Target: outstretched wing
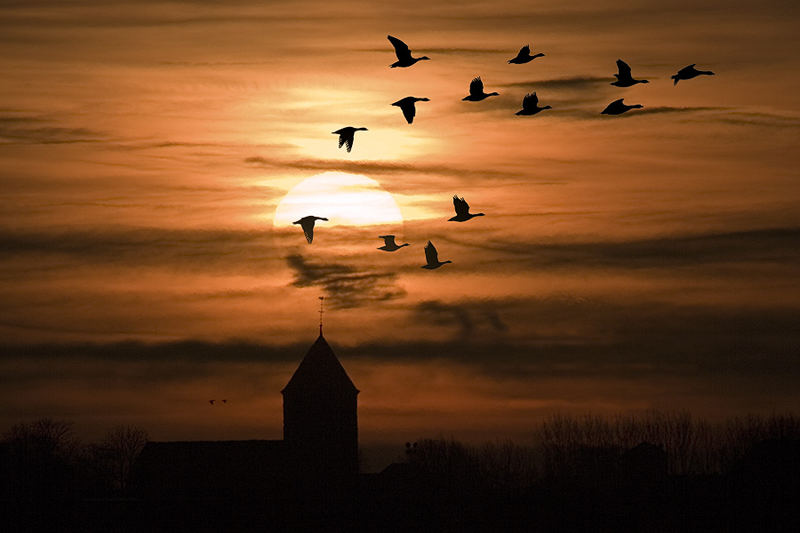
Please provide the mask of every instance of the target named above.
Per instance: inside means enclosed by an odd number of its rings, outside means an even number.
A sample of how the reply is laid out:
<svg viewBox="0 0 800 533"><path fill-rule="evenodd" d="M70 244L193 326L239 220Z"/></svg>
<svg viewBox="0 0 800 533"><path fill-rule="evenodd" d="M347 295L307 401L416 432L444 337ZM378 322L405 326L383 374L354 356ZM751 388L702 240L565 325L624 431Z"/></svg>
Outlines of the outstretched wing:
<svg viewBox="0 0 800 533"><path fill-rule="evenodd" d="M462 197L460 198L456 195L453 196L453 202L457 217L458 216L463 216L469 214L469 206L467 202Z"/></svg>
<svg viewBox="0 0 800 533"><path fill-rule="evenodd" d="M384 240L385 247L386 246L387 246L391 247L395 245L395 236L393 235L384 235L378 237Z"/></svg>
<svg viewBox="0 0 800 533"><path fill-rule="evenodd" d="M345 135L343 134L339 134L338 145L339 149L340 148L344 145L345 141ZM349 152L349 149L348 150Z"/></svg>
<svg viewBox="0 0 800 533"><path fill-rule="evenodd" d="M413 123L413 120L415 116L415 105L414 101L406 101L401 104L400 107L402 111L405 118L409 124Z"/></svg>
<svg viewBox="0 0 800 533"><path fill-rule="evenodd" d="M517 56L518 57L525 57L530 55L530 46L528 45L524 45L520 50Z"/></svg>
<svg viewBox="0 0 800 533"><path fill-rule="evenodd" d="M474 96L478 96L483 94L484 90L484 86L482 81L480 77L476 77L471 81L469 89L470 94Z"/></svg>
<svg viewBox="0 0 800 533"><path fill-rule="evenodd" d="M434 265L439 263L438 257L438 253L436 249L432 243L428 241L424 249L427 263L430 265Z"/></svg>
<svg viewBox="0 0 800 533"><path fill-rule="evenodd" d="M341 147L343 141L346 145L346 148L347 152L350 152L353 146L354 138L354 133L351 133L351 134L345 137L340 138L340 147Z"/></svg>
<svg viewBox="0 0 800 533"><path fill-rule="evenodd" d="M398 60L402 61L411 59L411 52L408 46L402 41L390 35L387 35L388 40L390 41L394 48Z"/></svg>
<svg viewBox="0 0 800 533"><path fill-rule="evenodd" d="M528 110L536 108L538 104L538 97L534 91L533 93L529 93L523 98L522 105L523 109Z"/></svg>
<svg viewBox="0 0 800 533"><path fill-rule="evenodd" d="M631 78L631 69L628 64L620 59L619 58L616 62L618 69L618 73L617 78Z"/></svg>
<svg viewBox="0 0 800 533"><path fill-rule="evenodd" d="M306 238L309 244L313 242L313 233L315 222L314 218L308 217L301 220L300 223L303 230Z"/></svg>
<svg viewBox="0 0 800 533"><path fill-rule="evenodd" d="M695 64L691 64L679 70L678 75L681 76L687 75L692 73L695 69Z"/></svg>

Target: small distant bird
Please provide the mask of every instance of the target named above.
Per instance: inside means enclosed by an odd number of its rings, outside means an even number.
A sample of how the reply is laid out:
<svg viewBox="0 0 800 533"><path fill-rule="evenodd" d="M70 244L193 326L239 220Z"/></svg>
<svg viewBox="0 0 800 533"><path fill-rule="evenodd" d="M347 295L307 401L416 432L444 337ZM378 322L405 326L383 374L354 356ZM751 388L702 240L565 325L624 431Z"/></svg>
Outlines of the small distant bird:
<svg viewBox="0 0 800 533"><path fill-rule="evenodd" d="M226 398L225 400L224 398L222 401L223 404L226 404L227 402Z"/></svg>
<svg viewBox="0 0 800 533"><path fill-rule="evenodd" d="M551 109L551 106L548 105L543 107L538 106L538 98L535 92L527 94L523 99L522 104L522 110L516 112L516 115L534 115L546 109Z"/></svg>
<svg viewBox="0 0 800 533"><path fill-rule="evenodd" d="M676 74L670 77L674 80L674 85L677 85L678 81L683 80L688 80L696 77L700 75L716 75L711 71L701 71L696 69L695 66L697 64L692 64L679 70Z"/></svg>
<svg viewBox="0 0 800 533"><path fill-rule="evenodd" d="M421 60L429 60L430 58L426 56L416 58L412 57L410 49L404 42L397 38L387 34L388 39L394 47L398 61L390 65L391 68L400 67L409 67Z"/></svg>
<svg viewBox="0 0 800 533"><path fill-rule="evenodd" d="M429 98L423 97L419 98L417 97L409 96L390 104L394 106L400 107L402 111L405 118L410 125L413 121L416 112L415 107L415 102L420 101L429 101Z"/></svg>
<svg viewBox="0 0 800 533"><path fill-rule="evenodd" d="M469 206L462 196L460 199L457 195L453 195L453 202L456 214L457 215L447 220L461 222L466 221L474 217L480 216L484 216L484 213L479 213L473 214L469 213Z"/></svg>
<svg viewBox="0 0 800 533"><path fill-rule="evenodd" d="M216 404L215 403L215 400L213 399L208 401L210 402L209 403L212 405Z"/></svg>
<svg viewBox="0 0 800 533"><path fill-rule="evenodd" d="M443 265L449 263L453 262L449 260L445 261L439 261L438 257L438 253L436 249L432 243L428 241L424 249L425 254L427 263L420 268L429 269L434 269L438 268Z"/></svg>
<svg viewBox="0 0 800 533"><path fill-rule="evenodd" d="M462 99L464 101L480 101L490 96L500 95L497 92L487 93L484 92L484 86L482 81L480 77L476 77L471 81L469 89L470 94Z"/></svg>
<svg viewBox="0 0 800 533"><path fill-rule="evenodd" d="M530 55L530 46L525 44L519 51L516 57L515 57L507 61L510 64L522 64L527 63L538 57L542 57L546 55L542 53L537 53L534 55Z"/></svg>
<svg viewBox="0 0 800 533"><path fill-rule="evenodd" d="M628 105L624 104L623 101L624 99L621 98L610 103L600 114L614 115L618 115L626 112L631 109L638 108L643 108L644 106L640 104Z"/></svg>
<svg viewBox="0 0 800 533"><path fill-rule="evenodd" d="M389 252L393 252L401 248L410 245L406 243L399 245L396 244L394 235L384 235L378 237L384 240L384 246L379 247L377 249Z"/></svg>
<svg viewBox="0 0 800 533"><path fill-rule="evenodd" d="M339 135L338 147L340 148L345 144L347 152L350 152L352 148L354 140L354 135L356 131L368 131L367 128L361 127L355 127L347 126L333 132L331 133Z"/></svg>
<svg viewBox="0 0 800 533"><path fill-rule="evenodd" d="M306 238L309 244L313 242L313 232L316 219L317 220L329 221L326 217L311 216L306 216L292 223L295 224L299 224L302 228L304 232Z"/></svg>
<svg viewBox="0 0 800 533"><path fill-rule="evenodd" d="M613 75L617 78L617 81L611 83L611 85L622 87L629 87L636 84L643 83L649 83L649 80L638 80L633 78L631 74L631 69L628 64L620 59L619 58L616 62L618 69L618 73Z"/></svg>

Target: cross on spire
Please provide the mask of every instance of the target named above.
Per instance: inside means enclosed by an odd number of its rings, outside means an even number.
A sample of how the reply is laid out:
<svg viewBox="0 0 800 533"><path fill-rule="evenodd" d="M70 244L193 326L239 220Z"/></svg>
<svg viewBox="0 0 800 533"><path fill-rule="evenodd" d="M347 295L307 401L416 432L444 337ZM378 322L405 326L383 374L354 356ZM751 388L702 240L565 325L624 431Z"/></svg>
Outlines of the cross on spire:
<svg viewBox="0 0 800 533"><path fill-rule="evenodd" d="M324 310L323 305L324 301L324 297L320 296L321 297L318 297L320 301L320 306L319 313L320 317L319 322L319 328L320 336L322 336L323 322L323 316Z"/></svg>

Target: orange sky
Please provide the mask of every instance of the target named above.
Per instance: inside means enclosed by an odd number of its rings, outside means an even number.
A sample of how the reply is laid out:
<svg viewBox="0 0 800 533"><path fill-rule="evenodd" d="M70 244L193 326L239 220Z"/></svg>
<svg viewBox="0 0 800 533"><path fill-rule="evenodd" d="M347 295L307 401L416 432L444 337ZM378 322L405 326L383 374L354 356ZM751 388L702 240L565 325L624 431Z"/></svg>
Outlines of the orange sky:
<svg viewBox="0 0 800 533"><path fill-rule="evenodd" d="M793 2L676 2L409 2L402 6L353 2L142 2L124 7L95 1L34 1L0 7L0 187L0 316L2 388L0 428L40 415L68 418L88 436L116 423L140 423L158 439L280 437L279 389L316 335L317 295L327 296L326 335L360 389L361 442L391 442L444 434L465 438L524 438L532 421L548 412L686 407L707 416L797 408L798 348L800 222L797 142L800 120L797 8ZM311 246L297 227L273 227L274 210L292 186L327 170L371 177L394 198L406 221L388 228L318 225ZM397 70L387 34L397 35L430 61ZM619 57L650 83L626 89L609 86ZM461 224L449 222L454 194L463 195L483 217ZM391 103L409 95L428 97L409 126ZM430 239L451 264L435 271L422 271L424 242ZM514 116L525 93L535 90L549 110L533 117ZM461 101L473 76L501 95L479 103ZM393 254L379 253L377 235L390 230L412 245ZM337 148L332 130L362 125L351 154ZM717 74L673 85L668 77L689 63ZM646 107L619 117L600 116L604 105L617 98ZM506 63L526 43L547 55L523 66ZM229 414L207 413L208 395L231 397Z"/></svg>

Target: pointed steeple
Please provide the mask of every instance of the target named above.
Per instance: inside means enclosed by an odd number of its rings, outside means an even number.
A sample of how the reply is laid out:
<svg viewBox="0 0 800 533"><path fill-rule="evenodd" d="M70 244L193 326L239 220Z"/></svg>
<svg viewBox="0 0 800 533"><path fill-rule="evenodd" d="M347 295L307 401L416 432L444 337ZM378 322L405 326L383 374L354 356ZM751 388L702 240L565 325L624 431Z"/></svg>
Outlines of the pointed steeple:
<svg viewBox="0 0 800 533"><path fill-rule="evenodd" d="M290 380L281 392L284 394L305 391L340 391L346 393L359 393L357 389L320 331L320 335L308 351Z"/></svg>

